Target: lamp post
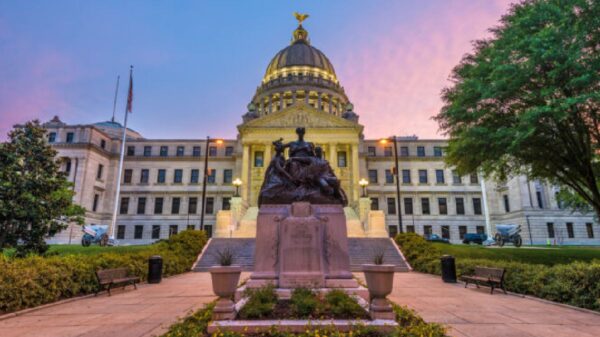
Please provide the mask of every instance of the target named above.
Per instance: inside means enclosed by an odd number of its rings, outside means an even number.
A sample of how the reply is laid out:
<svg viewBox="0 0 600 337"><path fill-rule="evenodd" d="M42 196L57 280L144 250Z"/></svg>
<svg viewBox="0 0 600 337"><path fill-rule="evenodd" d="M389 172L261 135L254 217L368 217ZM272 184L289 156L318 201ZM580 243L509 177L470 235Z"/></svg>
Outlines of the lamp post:
<svg viewBox="0 0 600 337"><path fill-rule="evenodd" d="M242 180L240 178L236 178L232 183L236 188L235 198L240 196L239 191L239 189L242 184Z"/></svg>
<svg viewBox="0 0 600 337"><path fill-rule="evenodd" d="M204 172L202 192L201 218L200 219L200 230L204 230L204 218L205 210L206 196L206 192L208 173L208 160L210 143L214 143L218 145L223 144L223 140L219 139L211 139L208 135L206 139L206 144L204 160Z"/></svg>
<svg viewBox="0 0 600 337"><path fill-rule="evenodd" d="M400 193L399 170L399 163L397 145L397 138L394 134L392 137L380 140L380 144L384 145L391 141L393 142L394 147L393 147L395 163L394 172L396 184L396 199L397 203L398 223L398 229L399 233L403 233L402 220L401 197Z"/></svg>
<svg viewBox="0 0 600 337"><path fill-rule="evenodd" d="M364 199L367 195L366 194L366 187L368 186L369 182L364 178L363 178L359 180L359 184L362 188L362 196Z"/></svg>

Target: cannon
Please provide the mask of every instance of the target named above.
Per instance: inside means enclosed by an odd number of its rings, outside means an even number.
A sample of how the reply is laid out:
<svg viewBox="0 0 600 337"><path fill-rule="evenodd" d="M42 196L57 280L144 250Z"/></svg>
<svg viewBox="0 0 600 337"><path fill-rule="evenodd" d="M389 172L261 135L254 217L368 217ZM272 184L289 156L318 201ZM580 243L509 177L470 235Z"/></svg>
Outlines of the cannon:
<svg viewBox="0 0 600 337"><path fill-rule="evenodd" d="M82 246L87 247L93 243L98 244L101 246L107 246L109 239L107 231L108 231L108 226L102 225L84 225L82 229L84 233L81 242Z"/></svg>
<svg viewBox="0 0 600 337"><path fill-rule="evenodd" d="M513 224L499 224L495 226L497 231L494 238L497 244L501 247L506 243L513 243L515 247L520 247L522 244L522 238L520 234L521 230L521 226Z"/></svg>

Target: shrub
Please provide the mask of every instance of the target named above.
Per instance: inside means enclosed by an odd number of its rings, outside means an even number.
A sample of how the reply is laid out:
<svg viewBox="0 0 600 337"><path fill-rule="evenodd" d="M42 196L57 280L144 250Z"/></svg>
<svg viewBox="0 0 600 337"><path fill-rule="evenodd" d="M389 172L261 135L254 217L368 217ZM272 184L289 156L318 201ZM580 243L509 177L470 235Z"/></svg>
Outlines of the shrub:
<svg viewBox="0 0 600 337"><path fill-rule="evenodd" d="M336 289L328 292L325 296L325 300L327 308L334 316L339 317L352 318L361 317L366 314L365 310L359 305L357 301L350 296L342 290Z"/></svg>
<svg viewBox="0 0 600 337"><path fill-rule="evenodd" d="M290 306L293 314L301 318L307 318L311 316L318 315L318 311L319 301L317 295L311 289L303 288L297 288L292 291L290 302Z"/></svg>
<svg viewBox="0 0 600 337"><path fill-rule="evenodd" d="M259 319L267 316L271 314L275 308L278 299L273 285L268 285L260 288L247 288L245 292L245 296L248 297L248 300L239 313L239 317L243 319Z"/></svg>
<svg viewBox="0 0 600 337"><path fill-rule="evenodd" d="M138 276L144 281L147 277L147 261L150 256L159 255L163 257L163 276L170 276L188 271L207 241L205 233L198 231L183 231L167 240L134 252L122 253L101 253L94 255L75 255L40 257L36 256L30 256L23 258L10 258L0 255L0 313L5 313L33 307L63 299L95 292L98 288L95 272L98 269L126 267L132 275Z"/></svg>

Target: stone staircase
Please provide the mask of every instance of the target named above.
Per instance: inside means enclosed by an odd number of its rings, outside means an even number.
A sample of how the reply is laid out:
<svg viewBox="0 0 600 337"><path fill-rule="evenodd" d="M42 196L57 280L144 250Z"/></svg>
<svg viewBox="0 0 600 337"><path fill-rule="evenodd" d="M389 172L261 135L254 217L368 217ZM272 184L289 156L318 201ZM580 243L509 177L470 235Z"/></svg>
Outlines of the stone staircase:
<svg viewBox="0 0 600 337"><path fill-rule="evenodd" d="M372 263L373 257L377 252L384 251L384 263L396 265L396 272L405 272L411 269L404 259L395 243L390 238L349 238L349 252L352 271L361 271L361 266L364 264ZM207 271L209 267L218 265L218 252L227 249L232 250L234 255L234 264L242 266L243 271L252 271L254 263L255 238L212 238L208 243L201 255L192 269L199 272L203 271Z"/></svg>

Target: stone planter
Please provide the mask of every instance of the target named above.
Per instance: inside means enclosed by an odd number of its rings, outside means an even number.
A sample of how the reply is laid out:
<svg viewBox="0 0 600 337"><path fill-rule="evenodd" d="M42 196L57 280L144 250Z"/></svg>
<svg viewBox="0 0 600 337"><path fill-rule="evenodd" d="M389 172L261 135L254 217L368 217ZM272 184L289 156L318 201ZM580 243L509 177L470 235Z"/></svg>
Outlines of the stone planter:
<svg viewBox="0 0 600 337"><path fill-rule="evenodd" d="M363 265L363 269L371 301L370 306L370 314L373 319L394 319L395 317L390 304L386 298L391 292L393 287L395 265L381 265L369 264L367 265Z"/></svg>
<svg viewBox="0 0 600 337"><path fill-rule="evenodd" d="M232 300L233 295L235 294L242 270L240 266L215 266L208 269L211 274L213 291L219 298L213 312L213 320L229 320L235 318L235 312L234 303Z"/></svg>

